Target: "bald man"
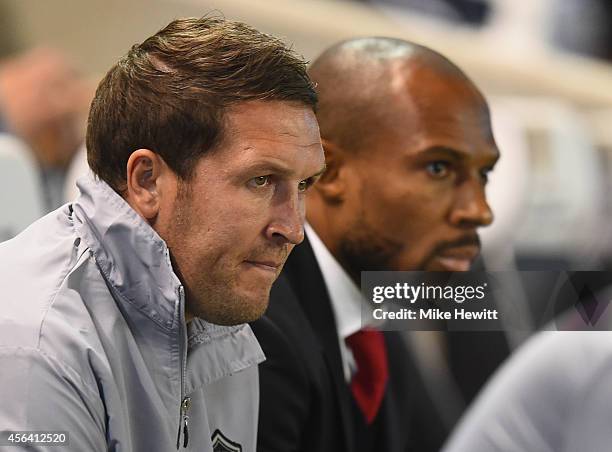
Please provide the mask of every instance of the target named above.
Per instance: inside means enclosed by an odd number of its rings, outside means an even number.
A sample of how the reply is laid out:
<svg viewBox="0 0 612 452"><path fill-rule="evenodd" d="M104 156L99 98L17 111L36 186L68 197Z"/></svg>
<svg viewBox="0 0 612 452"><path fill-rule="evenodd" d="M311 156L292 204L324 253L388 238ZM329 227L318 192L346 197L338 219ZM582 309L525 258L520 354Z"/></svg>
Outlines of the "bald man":
<svg viewBox="0 0 612 452"><path fill-rule="evenodd" d="M382 38L350 40L332 47L314 62L308 72L318 85L319 103L317 115L326 156L327 171L307 197L306 241L294 250L272 292L268 314L253 327L268 359L260 368L261 397L258 448L259 452L324 451L438 451L445 436L444 423L423 392L419 374L399 333L362 329L361 317L360 272L366 270L392 270L467 271L481 249L476 229L491 223L493 216L486 202L484 190L488 175L499 155L492 135L488 109L483 96L457 67L433 51L404 41Z"/></svg>

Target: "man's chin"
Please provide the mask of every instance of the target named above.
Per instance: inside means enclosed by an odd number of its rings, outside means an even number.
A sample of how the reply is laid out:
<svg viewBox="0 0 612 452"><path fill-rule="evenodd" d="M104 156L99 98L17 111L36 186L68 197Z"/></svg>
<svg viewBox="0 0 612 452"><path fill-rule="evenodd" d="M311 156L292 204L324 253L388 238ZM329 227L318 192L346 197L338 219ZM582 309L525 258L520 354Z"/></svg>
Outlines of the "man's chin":
<svg viewBox="0 0 612 452"><path fill-rule="evenodd" d="M264 295L262 294L256 297L250 296L236 296L230 299L218 300L221 303L216 303L212 306L201 306L189 311L194 313L193 315L213 324L227 326L239 325L257 320L265 313L269 303L269 291Z"/></svg>
<svg viewBox="0 0 612 452"><path fill-rule="evenodd" d="M245 308L235 313L231 323L226 323L226 325L231 325L242 324L252 322L257 320L264 315L268 307L269 303L269 295L263 300L259 300L250 302Z"/></svg>

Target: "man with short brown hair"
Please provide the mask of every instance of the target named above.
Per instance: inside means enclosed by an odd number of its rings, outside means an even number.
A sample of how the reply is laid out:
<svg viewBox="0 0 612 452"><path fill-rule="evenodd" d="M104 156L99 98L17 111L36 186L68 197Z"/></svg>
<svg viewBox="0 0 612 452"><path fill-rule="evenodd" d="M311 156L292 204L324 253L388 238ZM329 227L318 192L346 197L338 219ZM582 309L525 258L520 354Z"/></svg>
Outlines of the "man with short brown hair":
<svg viewBox="0 0 612 452"><path fill-rule="evenodd" d="M99 86L91 108L87 135L88 159L94 174L79 180L80 198L38 221L13 240L0 245L0 285L4 291L0 324L0 427L6 431L60 431L71 450L155 451L184 450L255 450L258 403L257 365L264 357L247 322L260 317L268 303L269 291L293 246L303 240L304 194L323 171L324 161L314 109L317 98L302 62L281 42L246 25L214 17L177 20L141 44L135 46L108 73ZM41 438L3 433L0 444L39 448Z"/></svg>

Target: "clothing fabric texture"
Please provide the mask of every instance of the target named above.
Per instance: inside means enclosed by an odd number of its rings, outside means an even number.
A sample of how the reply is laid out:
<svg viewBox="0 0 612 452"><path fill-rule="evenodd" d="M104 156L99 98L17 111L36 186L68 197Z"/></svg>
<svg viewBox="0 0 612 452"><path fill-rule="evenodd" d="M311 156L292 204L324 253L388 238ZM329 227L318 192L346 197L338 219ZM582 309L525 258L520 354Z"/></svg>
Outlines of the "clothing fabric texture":
<svg viewBox="0 0 612 452"><path fill-rule="evenodd" d="M345 374L334 313L324 278L307 237L290 255L279 278L272 288L269 307L264 317L251 325L268 359L260 367L260 411L258 441L258 452L397 451L439 451L444 433L435 430L442 427L431 406L403 339L398 332L384 332L389 366L389 377L381 407L372 424L368 426L352 395Z"/></svg>
<svg viewBox="0 0 612 452"><path fill-rule="evenodd" d="M445 452L519 452L527 451L550 452L573 452L577 451L606 452L610 450L612 435L610 427L612 391L612 344L609 331L546 331L538 334L519 350L516 355L503 366L462 421L444 449Z"/></svg>
<svg viewBox="0 0 612 452"><path fill-rule="evenodd" d="M0 317L0 425L4 431L62 431L68 433L69 451L151 451L192 450L211 452L229 444L234 450L255 451L258 402L257 364L265 359L249 325L217 326L196 318L185 326L184 313L184 289L172 268L167 245L132 208L105 183L90 175L79 182L81 197L38 220L15 238L0 245L0 286L2 290L2 309ZM40 445L26 450L56 450Z"/></svg>

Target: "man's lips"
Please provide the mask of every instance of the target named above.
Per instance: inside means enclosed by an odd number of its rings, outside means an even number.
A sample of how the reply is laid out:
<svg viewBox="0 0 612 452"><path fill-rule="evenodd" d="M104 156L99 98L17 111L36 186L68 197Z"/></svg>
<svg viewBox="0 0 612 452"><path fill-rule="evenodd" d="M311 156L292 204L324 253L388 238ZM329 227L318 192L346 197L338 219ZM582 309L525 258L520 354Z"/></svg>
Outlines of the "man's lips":
<svg viewBox="0 0 612 452"><path fill-rule="evenodd" d="M480 246L470 245L472 246L466 246L448 247L439 252L435 257L438 263L447 271L467 271L470 269L471 263L478 255L480 251Z"/></svg>
<svg viewBox="0 0 612 452"><path fill-rule="evenodd" d="M283 264L283 262L274 261L260 260L246 260L245 263L249 264L257 268L275 273L276 273Z"/></svg>

